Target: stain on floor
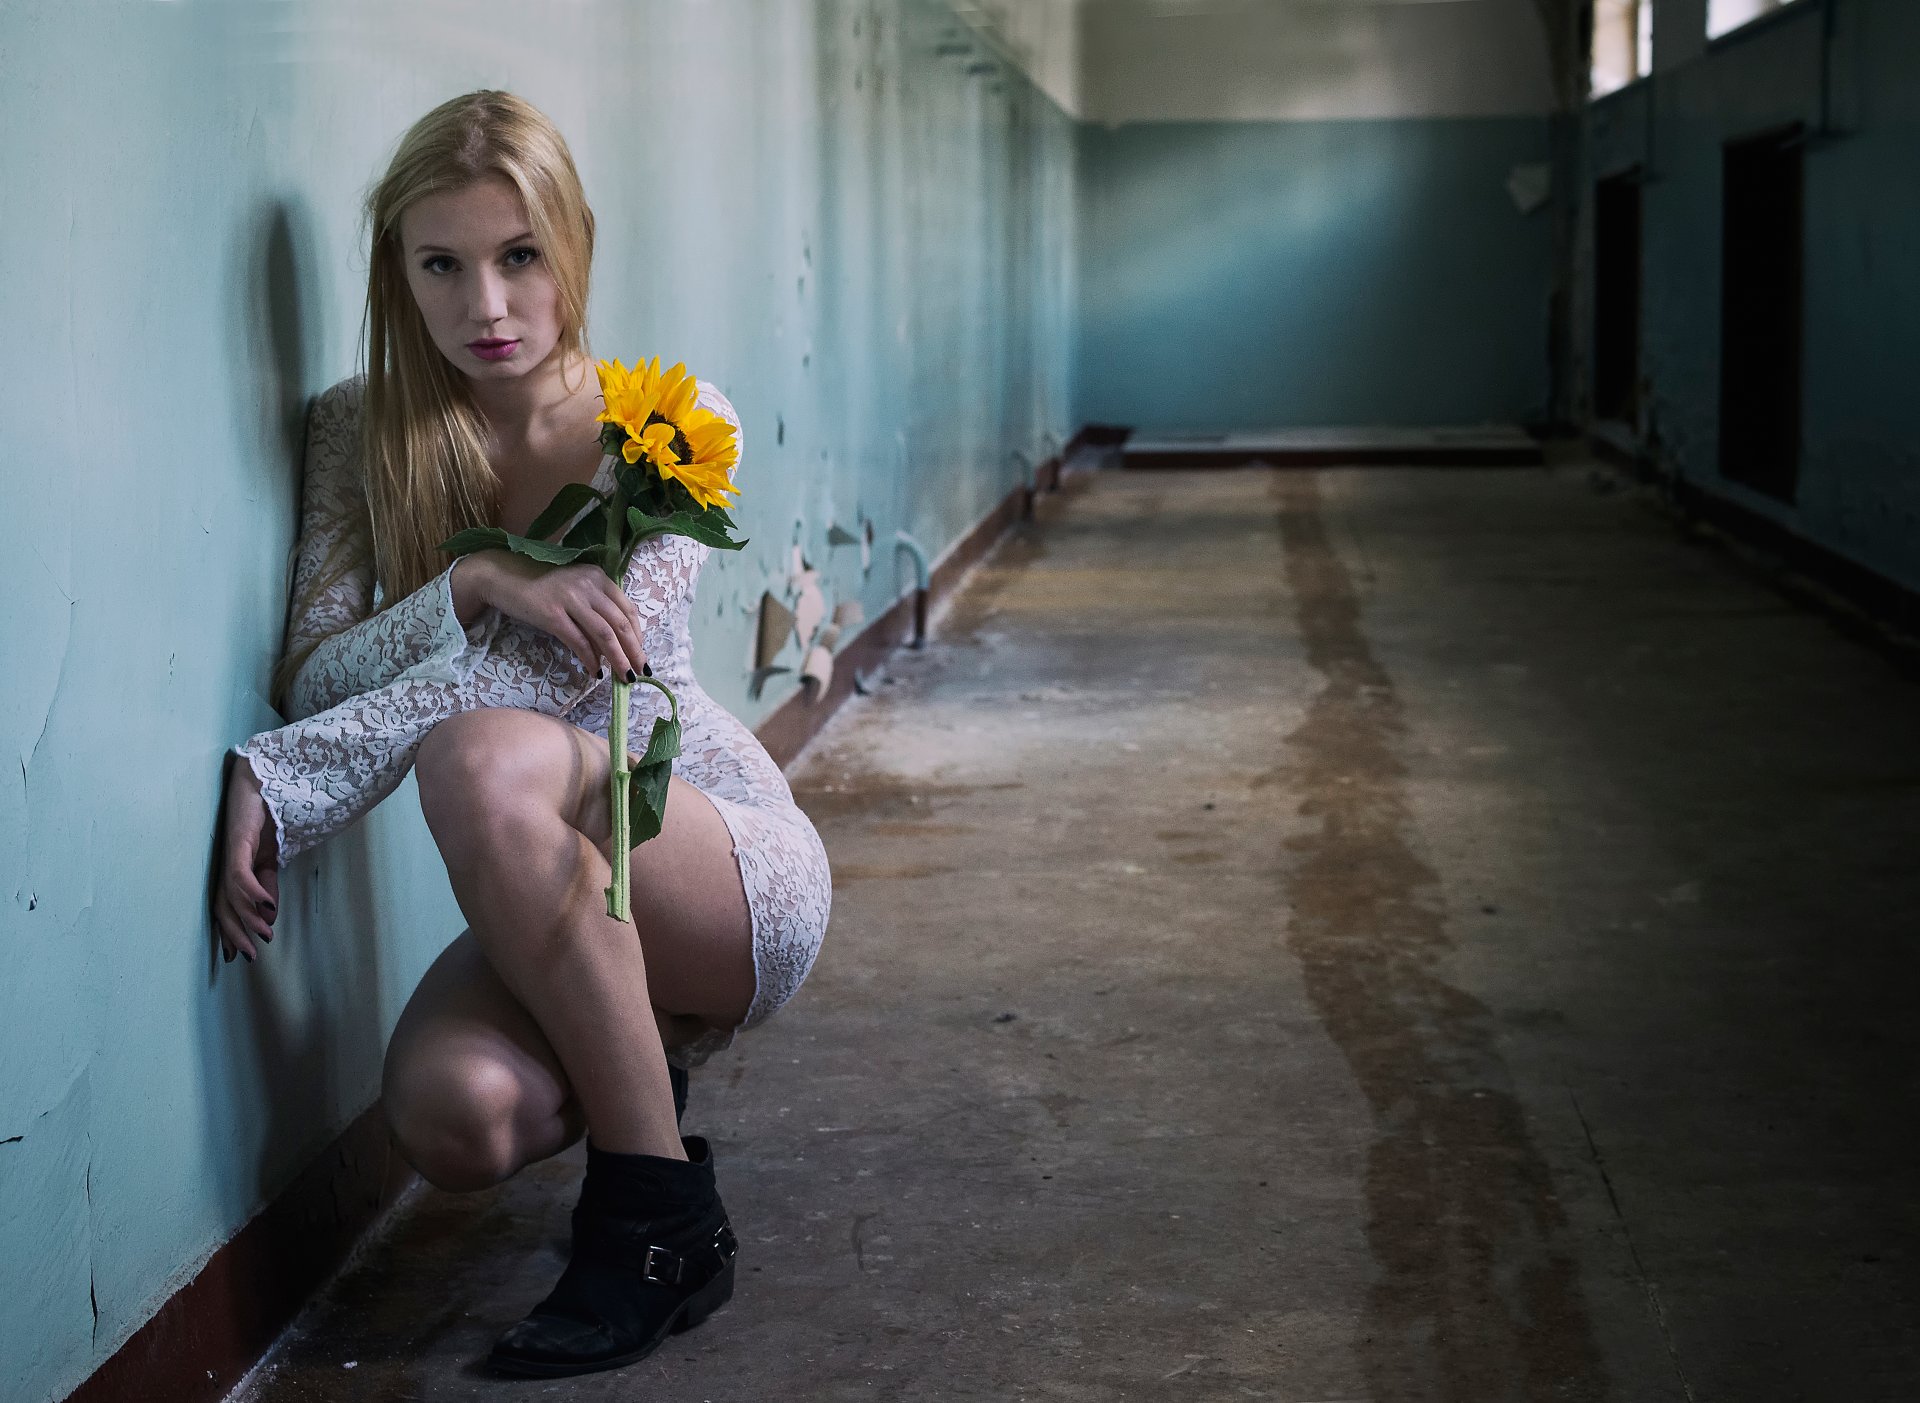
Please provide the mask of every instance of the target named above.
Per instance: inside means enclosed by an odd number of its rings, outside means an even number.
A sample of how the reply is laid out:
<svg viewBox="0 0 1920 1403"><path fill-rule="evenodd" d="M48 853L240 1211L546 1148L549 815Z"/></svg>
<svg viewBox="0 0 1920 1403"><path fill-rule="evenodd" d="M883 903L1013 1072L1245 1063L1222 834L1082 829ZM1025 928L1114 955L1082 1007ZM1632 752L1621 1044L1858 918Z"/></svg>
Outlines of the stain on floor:
<svg viewBox="0 0 1920 1403"><path fill-rule="evenodd" d="M1448 980L1443 962L1454 946L1438 876L1420 855L1400 748L1407 729L1395 685L1369 648L1351 575L1327 539L1318 472L1275 474L1272 487L1285 567L1307 663L1323 679L1302 723L1287 737L1290 785L1308 827L1287 842L1288 944L1299 962L1307 994L1369 1103L1376 1129L1366 1157L1367 1239L1381 1275L1370 1292L1362 1356L1373 1398L1431 1397L1461 1403L1500 1399L1604 1399L1609 1390L1585 1314L1567 1223L1498 1049L1490 1010Z"/></svg>

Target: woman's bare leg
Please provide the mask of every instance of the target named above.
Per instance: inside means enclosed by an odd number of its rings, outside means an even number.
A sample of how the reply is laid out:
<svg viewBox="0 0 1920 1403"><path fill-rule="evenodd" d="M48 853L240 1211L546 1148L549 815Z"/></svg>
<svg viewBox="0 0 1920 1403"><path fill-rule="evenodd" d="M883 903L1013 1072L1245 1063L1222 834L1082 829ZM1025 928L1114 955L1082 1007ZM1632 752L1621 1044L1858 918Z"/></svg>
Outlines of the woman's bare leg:
<svg viewBox="0 0 1920 1403"><path fill-rule="evenodd" d="M520 710L498 709L465 713L438 726L423 745L417 763L422 803L477 948L502 985L544 1037L597 1145L611 1151L681 1157L657 1011L682 1027L735 1026L744 1016L754 990L750 918L725 823L704 796L679 780L672 782L663 832L632 853L635 924L616 922L605 914L608 767L605 742L563 721ZM544 1143L536 1128L524 1149Z"/></svg>
<svg viewBox="0 0 1920 1403"><path fill-rule="evenodd" d="M406 1160L434 1186L458 1193L499 1184L527 1165L560 1153L583 1135L587 1124L553 1049L528 1012L499 979L470 931L464 931L437 957L411 995L386 1047L381 1101L392 1132ZM655 1010L656 1024L668 1049L690 1041L706 1029L706 1022Z"/></svg>
<svg viewBox="0 0 1920 1403"><path fill-rule="evenodd" d="M452 1191L469 1191L500 1182L528 1164L560 1152L584 1133L584 1119L555 1052L530 1015L494 973L470 930L457 937L428 969L403 1010L387 1047L381 1099L395 1138L408 1162L435 1186Z"/></svg>

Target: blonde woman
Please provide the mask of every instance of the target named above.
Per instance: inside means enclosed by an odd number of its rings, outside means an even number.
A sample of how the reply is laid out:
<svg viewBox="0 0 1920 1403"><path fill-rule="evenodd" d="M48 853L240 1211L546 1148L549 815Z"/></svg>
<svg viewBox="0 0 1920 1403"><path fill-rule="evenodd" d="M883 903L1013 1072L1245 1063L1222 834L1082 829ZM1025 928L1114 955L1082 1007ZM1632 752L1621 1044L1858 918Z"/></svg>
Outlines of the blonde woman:
<svg viewBox="0 0 1920 1403"><path fill-rule="evenodd" d="M382 1100L400 1151L430 1182L453 1191L485 1187L589 1137L570 1261L551 1294L498 1340L489 1361L506 1372L551 1376L622 1366L703 1319L731 1295L736 1247L705 1140L677 1133L685 1070L779 1007L806 976L825 931L832 889L823 846L764 747L701 689L691 667L688 622L695 581L710 548L673 534L646 541L619 585L591 565L548 567L496 550L449 562L434 546L467 525L494 524L520 534L566 482L611 483L584 323L594 223L564 139L535 107L489 90L447 101L413 126L372 195L366 373L323 394L312 411L289 641L275 684L293 723L234 747L213 913L227 957L253 961L273 934L279 866L351 822L415 770L423 809L468 926L433 963L401 1015L386 1054ZM609 918L609 672L656 675L676 692L685 729L659 836L632 851L632 923ZM643 738L667 705L655 688L635 688L633 731ZM739 426L726 398L702 384L701 403Z"/></svg>

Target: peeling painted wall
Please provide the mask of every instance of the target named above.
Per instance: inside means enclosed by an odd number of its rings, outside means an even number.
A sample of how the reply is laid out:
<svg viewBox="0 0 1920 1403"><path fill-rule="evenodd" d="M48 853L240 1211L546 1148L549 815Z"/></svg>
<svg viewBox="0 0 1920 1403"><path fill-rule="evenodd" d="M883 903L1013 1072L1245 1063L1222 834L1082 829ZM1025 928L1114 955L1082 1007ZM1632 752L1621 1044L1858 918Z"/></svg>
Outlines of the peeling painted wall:
<svg viewBox="0 0 1920 1403"><path fill-rule="evenodd" d="M405 126L439 99L479 85L508 86L542 105L570 136L601 225L591 326L598 353L681 357L728 392L744 418L743 554L709 563L695 608L695 654L707 689L751 724L785 697L791 676L747 699L754 610L762 589L783 590L796 543L822 571L830 602L854 598L875 616L910 578L888 548L901 527L938 553L1066 436L1073 250L1073 127L1058 108L933 0L587 0L566 4L74 0L0 6L0 188L8 192L0 421L0 666L0 854L0 1378L27 1403L61 1396L106 1356L374 1097L384 1039L417 977L460 924L410 788L286 874L279 937L257 967L214 963L204 899L222 751L275 719L263 698L283 627L304 403L352 369L364 286L357 203ZM865 518L880 542L870 570L825 534Z"/></svg>
<svg viewBox="0 0 1920 1403"><path fill-rule="evenodd" d="M1834 134L1805 147L1804 429L1798 501L1781 503L1719 476L1719 368L1721 325L1723 143L1798 122L1817 132L1821 120L1824 8L1809 0L1708 45L1706 0L1663 0L1656 14L1654 77L1593 105L1589 115L1589 180L1641 166L1651 176L1643 186L1642 437L1662 467L1900 583L1920 589L1920 399L1911 391L1920 364L1920 191L1911 174L1920 164L1920 85L1915 82L1914 56L1920 53L1920 7L1907 0L1834 0L1829 94ZM1584 258L1583 346L1591 349L1591 233Z"/></svg>

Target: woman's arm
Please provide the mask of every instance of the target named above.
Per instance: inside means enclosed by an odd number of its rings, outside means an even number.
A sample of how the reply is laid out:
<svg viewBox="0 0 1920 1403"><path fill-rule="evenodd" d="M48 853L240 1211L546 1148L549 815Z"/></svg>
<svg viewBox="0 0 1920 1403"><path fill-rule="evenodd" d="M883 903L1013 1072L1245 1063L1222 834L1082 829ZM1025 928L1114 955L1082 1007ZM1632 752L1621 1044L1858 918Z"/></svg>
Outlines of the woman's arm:
<svg viewBox="0 0 1920 1403"><path fill-rule="evenodd" d="M349 825L398 786L410 768L421 741L440 722L463 711L485 707L516 707L554 715L565 714L590 679L573 654L550 636L509 621L463 678L445 677L431 658L382 685L283 727L256 735L234 749L252 768L274 826L279 866Z"/></svg>
<svg viewBox="0 0 1920 1403"><path fill-rule="evenodd" d="M382 685L283 727L260 733L233 749L251 766L272 821L280 866L347 826L399 785L432 727L462 711L491 707L513 707L571 719L604 732L604 705L581 715L580 703L598 682L597 668L584 665L575 649L544 628L507 616L462 676L447 676L442 660L429 656ZM638 547L623 583L635 617L625 627L642 640L641 657L675 657L675 635L685 629L685 599L710 548L681 536L660 536ZM596 576L593 566L553 570L541 579L546 599L527 589L506 602L547 617L555 599L572 599L582 582L562 575ZM632 704L636 734L647 735L653 714L666 715L667 705L654 688L639 689Z"/></svg>
<svg viewBox="0 0 1920 1403"><path fill-rule="evenodd" d="M452 681L468 675L501 621L481 604L472 584L473 560L456 561L434 579L377 614L373 612L373 558L371 524L359 459L360 387L349 381L321 395L309 415L300 541L293 590L296 611L288 630L287 653L307 654L288 688L286 711L295 718L311 716L353 696L385 685L409 668L437 659L439 674Z"/></svg>
<svg viewBox="0 0 1920 1403"><path fill-rule="evenodd" d="M277 730L263 732L233 749L251 765L273 823L280 866L348 825L400 785L424 737L440 722L462 711L484 707L517 707L572 719L604 734L604 706L593 707L591 719L579 704L596 683L591 669L547 629L496 614L487 640L469 643L470 663L430 652L382 683ZM687 605L710 548L677 534L650 538L636 550L620 586L632 606L645 654L665 664L686 659ZM633 733L646 736L654 714L665 715L668 707L656 689L640 688L633 695ZM703 385L702 402L738 425L731 405L719 393ZM527 600L515 600L512 607L559 617ZM673 669L661 678L670 686L682 682Z"/></svg>

